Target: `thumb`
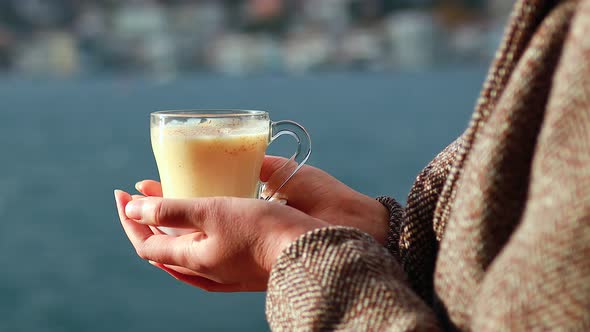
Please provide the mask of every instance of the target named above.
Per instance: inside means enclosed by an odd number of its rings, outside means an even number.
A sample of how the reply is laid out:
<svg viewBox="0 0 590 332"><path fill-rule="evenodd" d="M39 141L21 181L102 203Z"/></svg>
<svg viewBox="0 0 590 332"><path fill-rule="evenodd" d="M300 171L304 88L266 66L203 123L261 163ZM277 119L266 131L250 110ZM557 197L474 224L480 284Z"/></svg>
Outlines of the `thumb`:
<svg viewBox="0 0 590 332"><path fill-rule="evenodd" d="M136 199L128 203L125 209L125 212L129 218L133 219L139 223L154 226L161 226L178 228L203 229L203 225L206 220L211 218L214 211L214 199L166 199L158 197L145 197L147 198Z"/></svg>
<svg viewBox="0 0 590 332"><path fill-rule="evenodd" d="M263 195L267 197L279 190L286 180L290 178L294 173L298 166L298 164L295 160L279 157L266 157L266 159L264 160L260 178L262 182L265 182ZM286 187L281 190L284 195L290 190Z"/></svg>
<svg viewBox="0 0 590 332"><path fill-rule="evenodd" d="M287 158L275 156L270 156L266 155L264 159L261 170L260 181L267 182L271 176L285 164L288 160Z"/></svg>

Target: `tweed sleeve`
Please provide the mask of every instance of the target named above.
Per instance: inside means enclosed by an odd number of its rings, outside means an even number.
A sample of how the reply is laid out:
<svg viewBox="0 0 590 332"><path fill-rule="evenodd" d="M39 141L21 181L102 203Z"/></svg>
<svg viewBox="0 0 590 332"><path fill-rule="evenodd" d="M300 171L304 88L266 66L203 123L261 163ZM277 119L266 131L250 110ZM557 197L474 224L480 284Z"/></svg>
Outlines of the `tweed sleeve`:
<svg viewBox="0 0 590 332"><path fill-rule="evenodd" d="M273 331L317 331L322 330L371 331L434 331L438 330L438 324L435 316L431 311L408 286L400 266L388 252L370 236L353 228L343 227L327 227L306 233L293 242L279 257L271 272L268 286L266 312L270 326Z"/></svg>
<svg viewBox="0 0 590 332"><path fill-rule="evenodd" d="M385 246L392 255L399 261L400 257L399 247L400 231L401 226L404 216L404 208L394 199L390 197L386 196L380 196L375 198L388 209L389 213L389 220L388 225L389 227L388 234Z"/></svg>
<svg viewBox="0 0 590 332"><path fill-rule="evenodd" d="M590 331L590 37L590 0L584 0L569 9L575 14L574 18L567 20L571 25L560 56L560 61L552 80L552 90L548 100L542 127L537 139L527 194L527 201L520 223L505 246L487 270L475 302L472 325L474 331L547 331L551 330L570 331Z"/></svg>
<svg viewBox="0 0 590 332"><path fill-rule="evenodd" d="M415 233L428 233L433 234L429 237L427 236L417 237L433 242L437 242L433 239L438 236L440 239L441 234L435 235L436 226L432 225L432 219L438 198L448 175L456 153L462 142L462 138L459 137L438 154L419 174L416 179L409 194L408 199L407 211L397 200L388 196L380 196L375 198L389 210L389 229L386 243L386 247L393 256L398 260L402 259L402 250L408 247L408 241L412 241L412 235ZM399 244L402 237L404 240L403 244ZM401 249L399 245L404 245Z"/></svg>

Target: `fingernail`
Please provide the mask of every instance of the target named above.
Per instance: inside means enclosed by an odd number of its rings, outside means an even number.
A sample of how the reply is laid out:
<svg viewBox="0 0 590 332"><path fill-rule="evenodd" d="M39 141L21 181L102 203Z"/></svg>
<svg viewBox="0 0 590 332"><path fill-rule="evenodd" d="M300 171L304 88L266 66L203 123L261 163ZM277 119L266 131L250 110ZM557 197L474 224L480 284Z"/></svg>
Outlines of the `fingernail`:
<svg viewBox="0 0 590 332"><path fill-rule="evenodd" d="M115 188L114 193L115 200L118 200L118 196L119 197L121 192L123 191L116 189Z"/></svg>
<svg viewBox="0 0 590 332"><path fill-rule="evenodd" d="M135 184L135 188L137 191L141 191L140 188L141 182L143 181L140 181Z"/></svg>
<svg viewBox="0 0 590 332"><path fill-rule="evenodd" d="M143 205L144 203L142 199L137 199L139 200L134 200L130 202L126 205L125 212L127 216L128 217L135 220L141 220L142 216L142 211Z"/></svg>

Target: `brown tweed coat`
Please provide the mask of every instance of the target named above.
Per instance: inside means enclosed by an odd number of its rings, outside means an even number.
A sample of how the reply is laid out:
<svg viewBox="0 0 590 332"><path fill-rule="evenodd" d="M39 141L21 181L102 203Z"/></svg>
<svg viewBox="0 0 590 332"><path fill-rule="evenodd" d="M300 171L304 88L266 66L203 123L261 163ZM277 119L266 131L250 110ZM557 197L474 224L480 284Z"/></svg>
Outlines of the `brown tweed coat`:
<svg viewBox="0 0 590 332"><path fill-rule="evenodd" d="M553 1L547 0L521 0L516 4L504 40L489 74L470 124L466 132L433 160L419 175L403 210L393 199L379 198L391 210L390 241L386 250L369 236L352 228L332 227L316 230L302 236L281 255L271 273L267 296L267 316L272 330L308 330L395 331L418 330L530 331L545 330L590 331L590 0Z"/></svg>

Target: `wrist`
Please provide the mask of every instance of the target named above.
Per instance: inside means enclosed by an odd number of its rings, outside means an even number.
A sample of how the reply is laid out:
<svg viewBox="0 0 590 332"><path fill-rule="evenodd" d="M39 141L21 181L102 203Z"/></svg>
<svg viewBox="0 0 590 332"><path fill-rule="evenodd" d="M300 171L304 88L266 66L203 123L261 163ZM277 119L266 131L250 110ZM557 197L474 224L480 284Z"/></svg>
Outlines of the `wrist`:
<svg viewBox="0 0 590 332"><path fill-rule="evenodd" d="M267 242L268 251L267 260L265 266L269 273L283 252L300 237L309 232L315 229L326 227L330 225L322 221L312 217L307 218L309 219L302 222L290 224L286 227L277 228L275 232L271 233Z"/></svg>
<svg viewBox="0 0 590 332"><path fill-rule="evenodd" d="M370 211L369 217L371 221L370 224L374 226L374 231L372 234L376 241L385 246L388 237L389 225L390 213L387 207L378 201L372 198L368 197L367 203L369 207L367 211Z"/></svg>
<svg viewBox="0 0 590 332"><path fill-rule="evenodd" d="M404 216L404 210L402 206L394 199L390 197L386 196L380 196L375 199L388 210L388 233L385 245L389 251L393 253L397 256L399 252L399 247L400 229Z"/></svg>

